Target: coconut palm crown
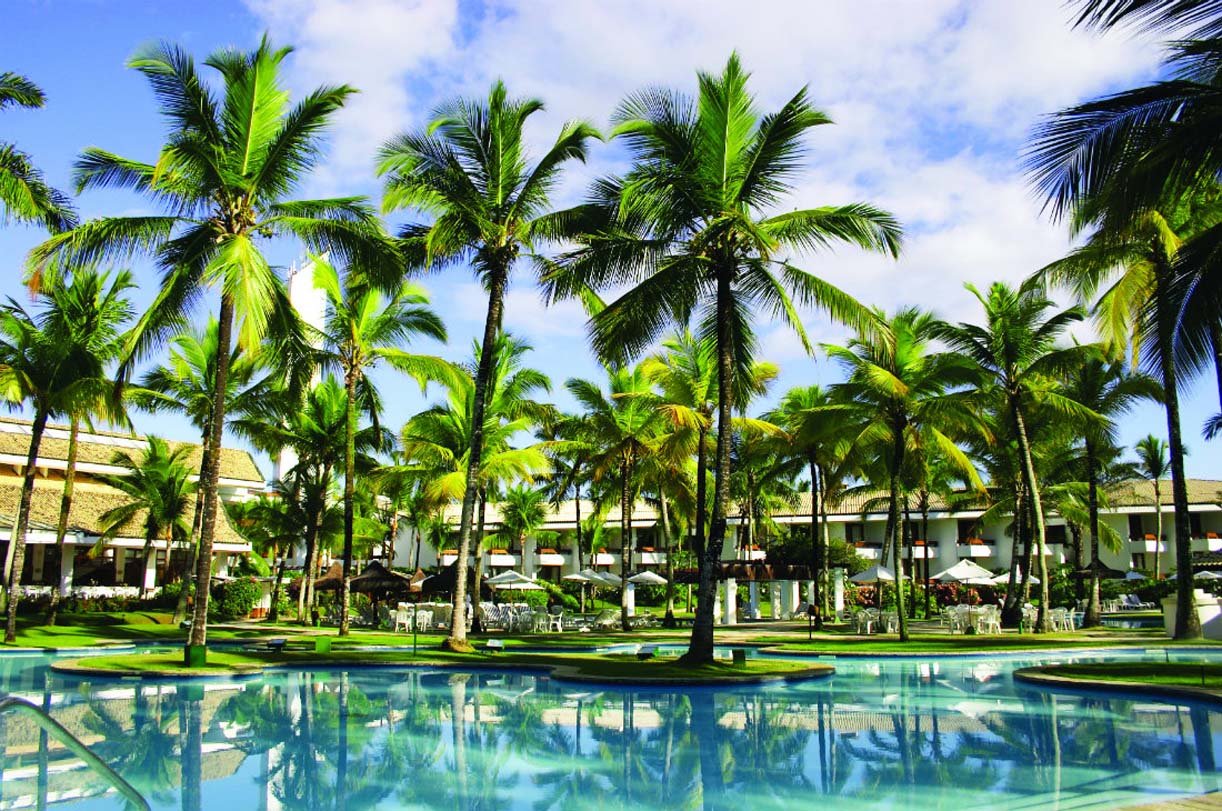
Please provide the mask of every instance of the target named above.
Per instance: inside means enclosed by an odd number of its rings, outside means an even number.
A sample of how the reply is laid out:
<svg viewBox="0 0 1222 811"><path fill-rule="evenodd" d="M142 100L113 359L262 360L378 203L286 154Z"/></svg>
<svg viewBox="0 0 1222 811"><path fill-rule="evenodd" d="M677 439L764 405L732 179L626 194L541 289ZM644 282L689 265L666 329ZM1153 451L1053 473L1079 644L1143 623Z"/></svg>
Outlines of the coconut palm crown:
<svg viewBox="0 0 1222 811"><path fill-rule="evenodd" d="M132 365L180 325L209 288L220 289L215 389L224 392L233 337L249 351L268 338L289 336L280 354L301 348L300 327L280 278L263 255L263 243L274 236L296 237L315 253L328 250L347 262L386 270L391 285L401 276L400 258L365 199L354 197L294 201L290 195L321 156L321 136L334 114L355 90L346 86L320 86L293 106L282 85L283 63L291 49L274 49L265 37L254 51L218 50L204 61L222 79L219 95L198 71L193 57L173 45L161 44L140 51L128 64L147 78L169 128L164 143L154 162L134 160L97 148L88 148L76 163L76 189L122 188L138 192L162 210L157 214L98 218L55 236L31 251L27 271L34 285L51 281L66 268L147 254L162 271L160 290L138 325L121 372L126 374ZM205 496L197 570L197 597L189 644L200 647L206 643L208 597L216 517L219 453L210 453L201 486ZM215 397L206 451L221 448L225 401Z"/></svg>
<svg viewBox="0 0 1222 811"><path fill-rule="evenodd" d="M630 288L590 319L592 345L605 362L620 364L648 349L667 329L697 321L697 333L716 341L718 378L718 430L711 532L703 560L697 614L689 654L692 661L712 661L714 569L720 555L729 493L731 414L737 383L750 367L757 345L752 323L755 312L773 315L792 327L810 350L798 306L816 306L845 322L862 325L872 319L868 310L838 288L796 267L792 254L818 250L842 242L895 256L900 251L901 229L890 215L866 203L775 212L792 188L805 156L804 139L808 131L831 120L812 105L803 87L775 113L761 114L747 88L748 74L733 54L719 75L700 73L696 98L665 89L648 89L629 96L616 110L614 135L624 143L634 163L625 175L598 180L585 213L591 229L578 249L562 257L547 283L551 298L582 295L587 289Z"/></svg>

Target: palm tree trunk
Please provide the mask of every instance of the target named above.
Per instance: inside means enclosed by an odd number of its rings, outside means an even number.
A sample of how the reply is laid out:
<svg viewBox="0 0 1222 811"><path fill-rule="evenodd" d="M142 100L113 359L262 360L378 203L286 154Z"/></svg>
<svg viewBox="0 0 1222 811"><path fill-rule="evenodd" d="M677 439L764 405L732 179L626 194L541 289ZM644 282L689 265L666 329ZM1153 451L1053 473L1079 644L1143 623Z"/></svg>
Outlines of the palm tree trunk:
<svg viewBox="0 0 1222 811"><path fill-rule="evenodd" d="M1087 604L1083 619L1083 627L1093 627L1100 624L1101 607L1100 594L1100 581L1098 569L1099 547L1098 468L1094 443L1089 438L1085 440L1085 452L1088 482L1088 516L1092 573L1090 577Z"/></svg>
<svg viewBox="0 0 1222 811"><path fill-rule="evenodd" d="M1023 491L1022 476L1014 477L1013 494L1014 514L1009 573L1006 596L1002 611L1002 623L1004 627L1018 627L1022 616L1022 603L1020 585L1018 579L1019 564L1022 559L1025 519L1025 495Z"/></svg>
<svg viewBox="0 0 1222 811"><path fill-rule="evenodd" d="M808 459L808 464L811 480L810 490L811 498L811 518L810 533L811 555L811 574L814 585L814 591L812 605L818 607L822 606L821 582L820 582L822 558L826 551L820 548L819 537L820 490L821 486L818 476L819 472L817 462L812 454ZM814 623L816 630L822 630L823 624L823 610L819 610L815 613Z"/></svg>
<svg viewBox="0 0 1222 811"><path fill-rule="evenodd" d="M1160 552L1162 543L1163 529L1163 524L1160 481L1157 478L1153 480L1155 518L1156 524L1156 539L1154 555L1154 577L1156 581L1161 577L1160 562Z"/></svg>
<svg viewBox="0 0 1222 811"><path fill-rule="evenodd" d="M478 498L478 510L476 519L477 523L475 534L475 562L473 578L473 586L474 592L472 596L473 616L473 630L478 631L482 630L479 610L481 601L482 589L485 523L486 523L487 489L481 488Z"/></svg>
<svg viewBox="0 0 1222 811"><path fill-rule="evenodd" d="M79 434L79 419L74 415L70 422L70 429L64 485L61 497L60 513L57 524L56 543L59 553L59 562L60 570L59 581L52 590L46 625L56 626L59 606L62 598L71 589L71 583L65 584L66 533L73 499Z"/></svg>
<svg viewBox="0 0 1222 811"><path fill-rule="evenodd" d="M892 425L893 442L889 473L888 540L892 547L895 564L896 607L898 619L900 641L905 642L909 640L903 583L903 563L901 555L901 541L899 479L905 447L905 426L901 424Z"/></svg>
<svg viewBox="0 0 1222 811"><path fill-rule="evenodd" d="M317 550L318 531L323 519L323 514L325 510L325 501L318 503L315 513L308 516L308 523L305 529L305 556L301 586L299 590L298 603L298 623L305 625L309 623L309 612L313 602L313 590L314 576L317 569Z"/></svg>
<svg viewBox="0 0 1222 811"><path fill-rule="evenodd" d="M714 605L717 571L726 529L726 511L729 501L731 450L731 428L734 374L731 322L731 305L730 268L722 267L718 272L717 311L718 397L718 413L713 512L709 535L700 566L697 608L688 651L680 660L688 664L712 663L713 659L714 635Z"/></svg>
<svg viewBox="0 0 1222 811"><path fill-rule="evenodd" d="M24 564L26 540L39 449L49 416L48 409L40 407L36 411L31 430L31 436L21 491L17 518L10 541L6 564L6 583L8 598L5 642L12 645L15 641L17 610L21 594L21 580Z"/></svg>
<svg viewBox="0 0 1222 811"><path fill-rule="evenodd" d="M631 481L632 462L630 452L621 463L621 627L625 631L631 630L628 608L628 578L630 574L632 493Z"/></svg>
<svg viewBox="0 0 1222 811"><path fill-rule="evenodd" d="M194 584L194 575L198 553L198 546L203 513L203 487L198 485L189 547L187 565L172 621L174 625L179 625L186 617L188 600L190 596L191 588ZM201 464L198 482L202 485L209 462L209 443L210 431L206 426L201 437Z"/></svg>
<svg viewBox="0 0 1222 811"><path fill-rule="evenodd" d="M905 548L906 566L913 588L911 595L912 599L908 607L909 617L915 620L916 598L916 568L914 562L914 539L910 531L910 517L908 497L906 493L903 500L903 518L901 538Z"/></svg>
<svg viewBox="0 0 1222 811"><path fill-rule="evenodd" d="M663 488L659 486L658 493L659 501L660 521L659 525L662 533L662 547L666 556L666 586L665 595L666 607L664 617L664 627L674 627L674 584L672 554L672 538L669 515L665 493Z"/></svg>
<svg viewBox="0 0 1222 811"><path fill-rule="evenodd" d="M1040 633L1049 632L1051 628L1048 613L1049 591L1048 572L1046 556L1046 531L1036 473L1025 424L1020 408L1015 404L1013 411L1025 484L1030 499L1032 523L1035 530L1036 552L1039 571L1041 600L1037 615L1036 630ZM1029 574L1029 565L1025 576Z"/></svg>
<svg viewBox="0 0 1222 811"><path fill-rule="evenodd" d="M1156 326L1168 435L1174 517L1177 582L1177 606L1174 639L1196 639L1203 635L1193 596L1194 588L1191 563L1191 532L1184 466L1185 451L1182 438L1178 398L1178 383L1174 352L1175 309L1167 285L1172 276L1171 267L1164 265L1155 268Z"/></svg>
<svg viewBox="0 0 1222 811"><path fill-rule="evenodd" d="M694 536L694 550L697 556L701 558L705 555L707 518L707 453L708 427L702 425L698 430L696 486L696 502Z"/></svg>
<svg viewBox="0 0 1222 811"><path fill-rule="evenodd" d="M207 455L207 463L200 486L203 492L203 516L196 565L196 588L194 612L188 643L192 646L205 646L207 638L207 620L217 509L220 451L222 447L226 404L224 394L227 390L234 305L229 294L223 294L218 321L217 350L215 369L215 394L213 399L209 442L205 447L213 451Z"/></svg>
<svg viewBox="0 0 1222 811"><path fill-rule="evenodd" d="M823 585L821 613L827 616L831 609L830 564L829 556L830 540L830 530L827 505L830 489L828 485L826 471L820 467L820 490L819 507L821 531L822 565L820 576Z"/></svg>
<svg viewBox="0 0 1222 811"><path fill-rule="evenodd" d="M469 448L465 487L461 511L453 611L453 616L462 619L465 615L468 563L471 541L471 525L479 483L479 474L482 458L486 398L495 363L496 339L502 320L504 290L508 276L508 266L499 266L492 269L488 282L489 296L479 363L475 381L472 406L471 440ZM448 639L443 643L443 647L452 651L469 652L472 646L466 641L467 631L465 621L452 621Z"/></svg>
<svg viewBox="0 0 1222 811"><path fill-rule="evenodd" d="M345 375L346 403L345 434L344 532L339 636L349 635L350 609L350 590L355 512L355 436L356 412L356 387L357 369L348 369Z"/></svg>
<svg viewBox="0 0 1222 811"><path fill-rule="evenodd" d="M920 504L921 516L921 532L924 545L923 575L924 587L924 615L927 621L931 616L930 559L930 551L931 547L928 530L929 526L929 492L922 492Z"/></svg>
<svg viewBox="0 0 1222 811"><path fill-rule="evenodd" d="M583 568L583 532L581 522L581 491L580 484L575 481L574 485L575 493L574 503L575 513L576 565L576 570L580 572ZM580 586L580 609L584 614L585 608L586 585L583 581Z"/></svg>
<svg viewBox="0 0 1222 811"><path fill-rule="evenodd" d="M285 543L281 552L279 561L271 594L269 611L268 616L268 623L276 623L279 619L278 603L283 582L284 574L286 570L291 544Z"/></svg>

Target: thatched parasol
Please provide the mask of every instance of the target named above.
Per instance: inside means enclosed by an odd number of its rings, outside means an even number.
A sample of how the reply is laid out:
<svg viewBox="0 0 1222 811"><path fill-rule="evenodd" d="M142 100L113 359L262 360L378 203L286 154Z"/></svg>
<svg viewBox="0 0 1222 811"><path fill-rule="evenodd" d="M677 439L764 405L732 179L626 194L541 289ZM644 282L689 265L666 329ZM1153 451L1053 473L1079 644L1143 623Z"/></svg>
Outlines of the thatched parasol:
<svg viewBox="0 0 1222 811"><path fill-rule="evenodd" d="M343 571L341 562L334 562L327 570L324 574L316 579L314 583L314 591L342 590L343 582Z"/></svg>
<svg viewBox="0 0 1222 811"><path fill-rule="evenodd" d="M417 572L419 579L392 571L379 562L373 561L360 574L350 580L351 592L364 593L380 597L421 592L420 580L424 580L422 572Z"/></svg>

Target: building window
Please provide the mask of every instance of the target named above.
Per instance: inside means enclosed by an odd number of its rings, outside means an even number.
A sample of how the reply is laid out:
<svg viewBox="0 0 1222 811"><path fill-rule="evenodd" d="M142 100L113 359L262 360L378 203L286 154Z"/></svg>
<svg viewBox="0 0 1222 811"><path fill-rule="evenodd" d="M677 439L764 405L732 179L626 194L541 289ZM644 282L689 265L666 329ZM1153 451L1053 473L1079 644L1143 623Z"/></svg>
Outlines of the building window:
<svg viewBox="0 0 1222 811"><path fill-rule="evenodd" d="M1141 515L1131 513L1128 517L1128 524L1130 540L1140 540L1144 539L1144 529Z"/></svg>
<svg viewBox="0 0 1222 811"><path fill-rule="evenodd" d="M864 523L860 522L850 522L845 524L845 540L851 543L865 541Z"/></svg>
<svg viewBox="0 0 1222 811"><path fill-rule="evenodd" d="M957 536L959 544L966 544L969 538L974 537L977 522L972 519L959 519L957 522Z"/></svg>
<svg viewBox="0 0 1222 811"><path fill-rule="evenodd" d="M1048 525L1045 531L1046 543L1053 544L1065 544L1067 539L1067 527L1064 525Z"/></svg>
<svg viewBox="0 0 1222 811"><path fill-rule="evenodd" d="M1201 514L1197 513L1189 513L1190 525L1190 533L1191 537L1196 538L1204 537L1204 532L1202 526Z"/></svg>

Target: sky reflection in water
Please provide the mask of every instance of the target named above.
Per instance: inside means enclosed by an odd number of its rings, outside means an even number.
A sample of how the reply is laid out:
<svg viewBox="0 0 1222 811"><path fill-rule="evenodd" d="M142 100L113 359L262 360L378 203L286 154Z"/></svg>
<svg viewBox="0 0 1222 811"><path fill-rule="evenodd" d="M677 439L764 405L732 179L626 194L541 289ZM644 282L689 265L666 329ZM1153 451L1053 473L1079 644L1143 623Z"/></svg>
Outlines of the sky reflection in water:
<svg viewBox="0 0 1222 811"><path fill-rule="evenodd" d="M344 811L417 808L554 811L584 809L788 809L817 807L864 809L970 809L1113 808L1219 788L1215 755L1222 718L1203 706L1050 692L1014 685L1008 673L1033 659L837 660L834 679L759 689L619 689L559 682L537 675L429 670L280 673L230 683L148 683L137 696L131 682L93 682L50 675L44 657L9 657L0 666L0 686L45 706L147 796L155 808ZM123 808L123 803L74 759L21 718L0 720L3 774L0 809L41 806L86 811Z"/></svg>

